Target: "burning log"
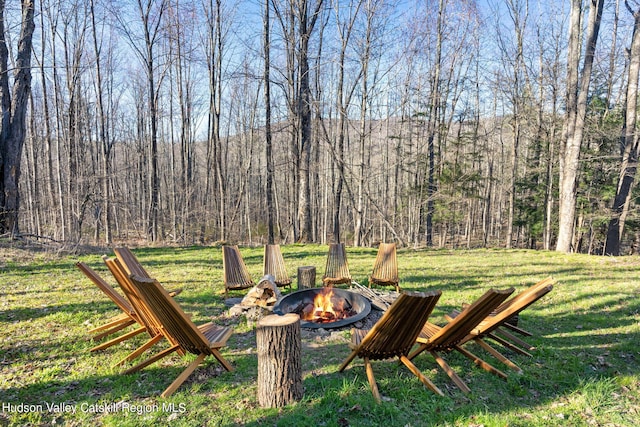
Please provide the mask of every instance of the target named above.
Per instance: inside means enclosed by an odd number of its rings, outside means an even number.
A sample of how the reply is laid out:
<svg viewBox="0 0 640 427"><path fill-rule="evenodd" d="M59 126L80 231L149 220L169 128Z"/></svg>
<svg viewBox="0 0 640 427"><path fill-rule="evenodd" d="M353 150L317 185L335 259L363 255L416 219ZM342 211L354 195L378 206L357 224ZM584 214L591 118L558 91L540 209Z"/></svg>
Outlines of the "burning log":
<svg viewBox="0 0 640 427"><path fill-rule="evenodd" d="M258 359L258 400L261 407L281 407L293 402L301 400L303 396L301 361L301 340L300 317L292 313L281 316L275 315L267 316L258 322L256 332Z"/></svg>
<svg viewBox="0 0 640 427"><path fill-rule="evenodd" d="M343 298L336 297L331 286L324 288L317 294L312 303L303 301L289 312L299 314L301 319L318 323L328 323L354 316L357 312L353 308L350 302Z"/></svg>
<svg viewBox="0 0 640 427"><path fill-rule="evenodd" d="M306 302L302 302L297 305L297 306L292 309L291 309L290 313L294 313L298 315L302 318L306 318L308 316L314 311L314 307L313 303Z"/></svg>

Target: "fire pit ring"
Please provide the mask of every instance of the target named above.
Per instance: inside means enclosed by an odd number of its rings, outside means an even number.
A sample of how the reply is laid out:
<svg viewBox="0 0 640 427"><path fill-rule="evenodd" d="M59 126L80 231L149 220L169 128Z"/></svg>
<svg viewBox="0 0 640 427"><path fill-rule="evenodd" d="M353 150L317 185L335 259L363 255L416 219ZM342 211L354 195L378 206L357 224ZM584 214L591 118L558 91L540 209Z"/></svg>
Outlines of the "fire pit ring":
<svg viewBox="0 0 640 427"><path fill-rule="evenodd" d="M301 327L313 329L321 328L325 329L342 327L348 325L364 318L370 313L371 307L370 301L365 297L357 293L342 289L337 288L333 288L334 298L342 298L348 302L356 313L355 315L332 322L318 323L311 321L301 320ZM297 291L287 294L274 305L273 312L276 314L282 315L293 312L301 303L312 303L316 295L322 292L323 288L311 288Z"/></svg>

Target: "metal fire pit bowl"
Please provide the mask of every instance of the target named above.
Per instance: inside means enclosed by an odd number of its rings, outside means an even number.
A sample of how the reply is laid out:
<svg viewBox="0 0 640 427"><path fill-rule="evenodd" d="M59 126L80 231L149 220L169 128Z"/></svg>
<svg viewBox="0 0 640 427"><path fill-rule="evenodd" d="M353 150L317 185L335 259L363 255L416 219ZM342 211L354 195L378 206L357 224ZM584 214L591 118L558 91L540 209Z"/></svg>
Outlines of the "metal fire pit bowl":
<svg viewBox="0 0 640 427"><path fill-rule="evenodd" d="M301 320L301 327L314 329L321 328L326 329L343 327L362 319L370 313L371 307L370 301L360 294L346 290L337 288L333 288L333 299L344 299L351 305L356 314L350 317L332 322L323 323ZM316 295L322 292L323 288L310 288L296 291L286 295L274 305L273 312L280 315L290 313L302 303L312 303Z"/></svg>

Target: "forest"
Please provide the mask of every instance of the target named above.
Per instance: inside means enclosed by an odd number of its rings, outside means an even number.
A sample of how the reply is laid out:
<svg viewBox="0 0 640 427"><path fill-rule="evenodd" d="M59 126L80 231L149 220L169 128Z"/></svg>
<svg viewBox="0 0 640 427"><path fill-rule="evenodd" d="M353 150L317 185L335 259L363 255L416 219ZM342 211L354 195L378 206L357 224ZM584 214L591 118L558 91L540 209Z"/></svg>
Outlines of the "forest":
<svg viewBox="0 0 640 427"><path fill-rule="evenodd" d="M638 73L640 62L640 1L634 0L428 0L412 1L390 0L1 0L0 103L3 112L0 139L0 235L76 244L148 243L211 244L218 242L249 244L337 241L360 247L391 240L408 247L462 248L481 247L531 248L613 255L635 253L640 242L639 203L635 177L639 146L636 131Z"/></svg>

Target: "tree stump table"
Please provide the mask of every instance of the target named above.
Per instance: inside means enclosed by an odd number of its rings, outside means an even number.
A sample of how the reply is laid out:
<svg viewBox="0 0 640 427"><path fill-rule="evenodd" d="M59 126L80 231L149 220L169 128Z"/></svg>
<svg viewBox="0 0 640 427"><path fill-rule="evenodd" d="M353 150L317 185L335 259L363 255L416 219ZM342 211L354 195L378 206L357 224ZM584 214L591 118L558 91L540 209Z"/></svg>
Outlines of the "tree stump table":
<svg viewBox="0 0 640 427"><path fill-rule="evenodd" d="M301 400L303 396L301 365L301 338L300 319L297 314L290 313L282 316L274 315L266 316L257 323L256 335L258 359L258 400L261 407L281 407L293 402Z"/></svg>
<svg viewBox="0 0 640 427"><path fill-rule="evenodd" d="M297 280L298 282L298 290L304 289L315 288L316 276L316 268L313 266L303 266L298 268Z"/></svg>

